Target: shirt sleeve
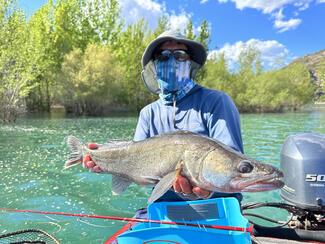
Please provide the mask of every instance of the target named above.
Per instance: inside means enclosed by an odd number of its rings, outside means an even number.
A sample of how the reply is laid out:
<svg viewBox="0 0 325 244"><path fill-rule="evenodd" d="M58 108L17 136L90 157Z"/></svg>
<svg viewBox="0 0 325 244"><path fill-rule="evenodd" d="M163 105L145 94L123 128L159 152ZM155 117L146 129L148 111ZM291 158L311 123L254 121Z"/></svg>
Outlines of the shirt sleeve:
<svg viewBox="0 0 325 244"><path fill-rule="evenodd" d="M145 108L143 108L140 112L140 113L137 124L133 141L140 141L150 137L149 132L149 122L148 124L149 119L149 115Z"/></svg>
<svg viewBox="0 0 325 244"><path fill-rule="evenodd" d="M211 99L213 102L209 105L211 109L208 118L207 122L207 126L209 131L209 137L216 139L238 151L244 153L241 133L239 113L234 103L230 97L226 94L222 93L218 99Z"/></svg>

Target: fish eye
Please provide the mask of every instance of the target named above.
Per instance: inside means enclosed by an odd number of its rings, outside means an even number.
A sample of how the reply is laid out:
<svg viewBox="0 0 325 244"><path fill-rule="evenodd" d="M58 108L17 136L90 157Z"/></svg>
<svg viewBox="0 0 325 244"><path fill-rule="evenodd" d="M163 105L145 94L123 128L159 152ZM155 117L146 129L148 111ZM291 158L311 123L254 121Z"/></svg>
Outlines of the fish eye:
<svg viewBox="0 0 325 244"><path fill-rule="evenodd" d="M253 171L254 167L251 163L250 161L244 160L245 161L241 161L237 167L237 169L238 169L240 173L249 173Z"/></svg>

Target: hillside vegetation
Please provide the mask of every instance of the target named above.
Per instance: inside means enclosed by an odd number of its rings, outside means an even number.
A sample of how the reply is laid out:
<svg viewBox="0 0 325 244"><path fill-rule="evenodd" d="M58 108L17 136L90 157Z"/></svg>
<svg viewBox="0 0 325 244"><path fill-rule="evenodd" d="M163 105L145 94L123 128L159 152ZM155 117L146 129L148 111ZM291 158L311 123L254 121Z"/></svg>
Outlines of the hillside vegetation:
<svg viewBox="0 0 325 244"><path fill-rule="evenodd" d="M293 64L300 63L302 63L308 70L310 74L311 78L311 80L315 86L315 91L314 98L315 96L315 101L325 102L325 50L322 50L315 53L307 55L294 61Z"/></svg>

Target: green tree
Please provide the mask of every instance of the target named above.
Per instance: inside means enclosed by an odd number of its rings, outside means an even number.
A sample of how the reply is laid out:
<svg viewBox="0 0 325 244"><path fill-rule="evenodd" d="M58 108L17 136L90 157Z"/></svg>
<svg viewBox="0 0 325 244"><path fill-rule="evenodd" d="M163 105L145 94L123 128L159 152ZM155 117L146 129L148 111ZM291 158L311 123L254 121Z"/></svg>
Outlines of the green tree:
<svg viewBox="0 0 325 244"><path fill-rule="evenodd" d="M312 72L314 77L313 78L316 88L314 98L315 96L315 101L320 102L325 102L325 59L323 60L322 60L309 72ZM315 76L316 78L318 80L315 80Z"/></svg>
<svg viewBox="0 0 325 244"><path fill-rule="evenodd" d="M295 110L304 104L312 101L313 96L315 88L311 81L310 73L306 67L302 64L298 63L295 63L290 65L284 69L280 70L280 75L282 79L286 83L288 88L289 94L288 100L286 102L291 108Z"/></svg>
<svg viewBox="0 0 325 244"><path fill-rule="evenodd" d="M259 62L260 53L252 48L245 50L240 53L238 65L239 65L238 70L234 77L234 86L233 94L235 102L241 111L251 111L252 109L251 99L255 96L256 91L254 86L258 83L257 78L257 73L260 73L260 60Z"/></svg>
<svg viewBox="0 0 325 244"><path fill-rule="evenodd" d="M209 25L209 23L205 20L204 20L199 27L199 33L197 37L196 38L197 41L203 44L203 45L208 51L208 46L210 42L210 38L211 32Z"/></svg>
<svg viewBox="0 0 325 244"><path fill-rule="evenodd" d="M54 37L55 38L53 18L54 10L54 4L50 1L48 3L41 7L31 18L28 23L29 35L28 41L32 55L29 61L33 68L33 79L29 81L35 87L30 92L26 100L28 109L30 111L50 111L51 102L53 94L55 76L60 67L59 53L55 47Z"/></svg>
<svg viewBox="0 0 325 244"><path fill-rule="evenodd" d="M59 94L62 98L61 102L64 104L68 112L72 112L79 115L83 114L88 115L101 115L108 111L113 111L117 104L116 100L119 94L121 93L119 84L123 82L123 74L125 73L123 69L119 64L118 60L114 56L109 48L98 44L89 44L84 53L83 53L81 49L75 49L65 56L62 66L62 72L58 79L62 80L61 87Z"/></svg>
<svg viewBox="0 0 325 244"><path fill-rule="evenodd" d="M207 73L206 77L202 80L201 84L212 89L222 90L223 91L227 92L230 96L234 96L233 79L233 75L229 72L227 62L223 53L221 54L213 57L209 60L207 62L205 66L207 71Z"/></svg>
<svg viewBox="0 0 325 244"><path fill-rule="evenodd" d="M33 50L34 55L30 61L33 65L33 70L35 78L30 82L34 84L34 88L30 93L27 100L27 104L30 111L49 111L52 103L58 102L58 97L55 97L56 91L56 87L60 85L60 79L57 79L57 75L60 71L64 56L74 48L80 48L83 52L89 43L103 43L116 42L116 36L122 28L121 24L118 19L118 4L116 0L112 0L108 2L103 0L95 0L90 2L85 0L69 0L65 1L56 1L56 4L50 1L37 11L31 18L29 22L31 50Z"/></svg>
<svg viewBox="0 0 325 244"><path fill-rule="evenodd" d="M301 64L290 65L287 67L276 71L260 72L253 72L256 68L256 61L255 64L255 68L253 65L253 69L247 70L236 79L244 80L246 85L241 84L240 89L245 89L245 92L240 93L240 96L236 97L235 101L238 105L241 111L258 112L280 112L289 109L296 109L300 106L311 101L314 89L307 69ZM247 62L251 64L255 62Z"/></svg>
<svg viewBox="0 0 325 244"><path fill-rule="evenodd" d="M151 33L147 29L147 25L143 19L136 23L128 26L124 32L120 34L119 44L119 48L115 50L115 52L126 71L125 76L125 82L121 84L123 92L121 96L121 102L127 104L131 110L135 110L139 111L145 104L152 100L152 96L146 89L141 79L141 73L142 69L141 62L142 55L144 51L150 40L148 37L152 37Z"/></svg>
<svg viewBox="0 0 325 244"><path fill-rule="evenodd" d="M199 28L199 33L195 38L195 40L203 44L203 45L206 49L207 53L208 51L208 45L210 41L210 33L211 33L209 25L207 21L205 19L201 24ZM201 81L206 77L207 73L206 67L204 65L199 71L196 76L196 80L200 82Z"/></svg>
<svg viewBox="0 0 325 244"><path fill-rule="evenodd" d="M163 32L167 30L169 27L170 29L170 24L167 16L164 15L162 16L158 19L158 24L155 30L151 33L149 31L148 35L149 39L153 39L155 38Z"/></svg>
<svg viewBox="0 0 325 244"><path fill-rule="evenodd" d="M99 14L95 16L102 16L100 19L99 23L97 26L98 29L103 43L106 43L113 46L117 45L118 39L119 36L122 31L123 27L123 23L124 21L120 18L119 13L120 12L119 5L117 0L110 0L108 5L106 0L101 0L103 6L104 4L106 8L99 8Z"/></svg>
<svg viewBox="0 0 325 244"><path fill-rule="evenodd" d="M29 52L27 39L28 33L25 22L25 18L22 12L18 9L17 9L14 1L1 1L0 4L0 117L3 122L10 122L15 121L18 115L25 110L24 98L28 95L29 91L33 88L29 81L31 78L31 67L28 62L30 59L30 52Z"/></svg>
<svg viewBox="0 0 325 244"><path fill-rule="evenodd" d="M188 39L194 40L195 38L195 36L193 28L193 24L192 20L189 20L189 21L185 30L185 34Z"/></svg>

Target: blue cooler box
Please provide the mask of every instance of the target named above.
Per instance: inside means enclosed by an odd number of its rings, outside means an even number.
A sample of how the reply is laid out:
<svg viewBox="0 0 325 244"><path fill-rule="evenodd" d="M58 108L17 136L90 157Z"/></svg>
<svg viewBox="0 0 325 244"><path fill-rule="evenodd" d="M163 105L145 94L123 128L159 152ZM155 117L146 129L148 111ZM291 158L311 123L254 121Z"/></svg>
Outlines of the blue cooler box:
<svg viewBox="0 0 325 244"><path fill-rule="evenodd" d="M177 222L184 222L192 224L197 224L203 226L191 226L167 224L147 223L141 223L137 224L130 229L119 236L117 240L119 244L155 244L180 243L184 244L209 243L251 243L250 232L222 230L211 228L205 228L204 225L230 226L237 227L246 228L250 227L248 220L242 216L239 204L237 199L232 197L227 198L217 198L205 200L174 202L163 202L153 203L148 206L148 219L155 220Z"/></svg>

